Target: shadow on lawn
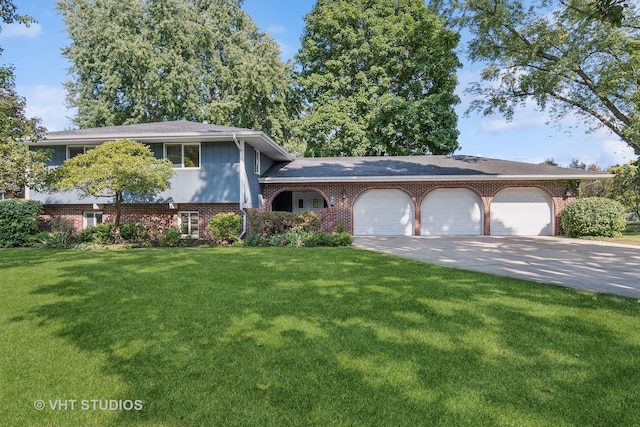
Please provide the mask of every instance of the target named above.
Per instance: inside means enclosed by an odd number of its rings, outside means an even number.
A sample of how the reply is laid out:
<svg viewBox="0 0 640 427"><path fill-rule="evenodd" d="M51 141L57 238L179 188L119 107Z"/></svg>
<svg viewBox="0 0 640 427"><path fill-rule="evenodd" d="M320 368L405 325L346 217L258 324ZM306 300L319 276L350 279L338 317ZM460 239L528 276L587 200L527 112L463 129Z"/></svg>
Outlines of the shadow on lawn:
<svg viewBox="0 0 640 427"><path fill-rule="evenodd" d="M599 314L638 323L637 309L631 310L626 299L581 294L559 288L420 264L355 249L244 249L212 250L151 250L88 254L64 265L60 283L39 287L35 292L64 298L36 309L34 313L42 322L63 322L60 334L82 351L108 355L104 373L118 376L130 387L124 396L102 396L106 399L141 399L145 410L121 413L121 421L130 425L139 421L169 425L419 425L442 424L629 424L629 410L639 398L638 338L623 336Z"/></svg>

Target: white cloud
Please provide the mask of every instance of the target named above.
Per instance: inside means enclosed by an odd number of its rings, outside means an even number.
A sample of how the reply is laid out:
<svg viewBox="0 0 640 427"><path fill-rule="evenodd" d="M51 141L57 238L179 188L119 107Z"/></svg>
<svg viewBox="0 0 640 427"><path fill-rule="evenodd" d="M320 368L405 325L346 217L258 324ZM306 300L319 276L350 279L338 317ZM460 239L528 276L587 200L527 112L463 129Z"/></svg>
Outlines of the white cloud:
<svg viewBox="0 0 640 427"><path fill-rule="evenodd" d="M72 126L69 117L74 115L73 111L67 110L65 101L66 97L66 93L64 89L60 87L54 87L41 85L24 88L19 88L18 92L26 98L26 113L28 117L38 117L42 120L42 124L46 127L48 131L56 131L68 129Z"/></svg>
<svg viewBox="0 0 640 427"><path fill-rule="evenodd" d="M0 38L4 39L15 38L20 38L35 39L39 37L42 33L42 26L37 23L33 23L28 27L22 24L14 23L5 26L0 34Z"/></svg>
<svg viewBox="0 0 640 427"><path fill-rule="evenodd" d="M624 141L608 139L601 142L600 147L602 151L602 158L600 162L607 165L624 164L636 159L637 159L633 149Z"/></svg>
<svg viewBox="0 0 640 427"><path fill-rule="evenodd" d="M520 129L548 126L548 118L538 112L534 112L526 118L519 118L514 116L514 119L510 121L504 119L482 120L481 125L481 130L488 132L499 132Z"/></svg>

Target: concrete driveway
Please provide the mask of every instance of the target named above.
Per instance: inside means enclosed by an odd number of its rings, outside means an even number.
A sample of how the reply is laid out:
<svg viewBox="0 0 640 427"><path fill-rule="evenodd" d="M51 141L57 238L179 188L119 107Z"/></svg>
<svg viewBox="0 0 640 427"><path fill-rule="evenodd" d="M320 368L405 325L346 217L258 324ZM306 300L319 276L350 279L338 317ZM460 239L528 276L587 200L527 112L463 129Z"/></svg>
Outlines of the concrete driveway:
<svg viewBox="0 0 640 427"><path fill-rule="evenodd" d="M640 298L640 246L580 240L557 237L509 237L487 236L468 237L448 236L416 236L412 237L355 237L354 246L425 262L470 270L543 282L558 284L581 289Z"/></svg>

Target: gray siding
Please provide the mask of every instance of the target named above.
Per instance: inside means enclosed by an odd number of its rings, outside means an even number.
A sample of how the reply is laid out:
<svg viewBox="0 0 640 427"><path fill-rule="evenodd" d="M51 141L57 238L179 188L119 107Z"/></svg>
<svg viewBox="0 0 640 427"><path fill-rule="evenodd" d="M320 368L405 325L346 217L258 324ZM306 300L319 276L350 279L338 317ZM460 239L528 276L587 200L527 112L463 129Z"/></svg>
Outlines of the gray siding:
<svg viewBox="0 0 640 427"><path fill-rule="evenodd" d="M29 148L32 150L38 150L42 149L50 151L51 157L47 162L47 166L52 167L61 165L66 159L66 146L61 145L59 146L41 146L43 147L33 146Z"/></svg>
<svg viewBox="0 0 640 427"><path fill-rule="evenodd" d="M260 176L272 166L273 162L270 158L262 153L260 153L260 173L256 174L254 170L255 160L255 148L248 144L245 145L245 166L247 173L247 178L249 191L249 195L247 196L247 200L252 208L260 208L261 206L260 196L262 192L259 180Z"/></svg>

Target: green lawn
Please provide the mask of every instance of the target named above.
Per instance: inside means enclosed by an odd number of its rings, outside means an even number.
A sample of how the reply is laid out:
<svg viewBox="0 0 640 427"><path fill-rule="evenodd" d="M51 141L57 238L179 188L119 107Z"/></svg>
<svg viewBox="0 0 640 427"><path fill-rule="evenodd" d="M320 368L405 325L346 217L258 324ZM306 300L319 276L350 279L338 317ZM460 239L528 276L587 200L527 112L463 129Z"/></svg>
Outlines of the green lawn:
<svg viewBox="0 0 640 427"><path fill-rule="evenodd" d="M99 251L0 250L0 426L105 425L162 426L288 426L563 425L639 425L640 419L640 306L639 301L434 266L351 248L241 248L195 249L185 248ZM67 410L51 409L57 399L66 400ZM117 410L103 410L92 399L107 405L115 405ZM118 410L138 402L142 410ZM42 399L45 409L35 409Z"/></svg>
<svg viewBox="0 0 640 427"><path fill-rule="evenodd" d="M603 238L602 240L619 243L631 244L640 245L640 222L632 222L628 223L626 228L622 235L612 238Z"/></svg>

